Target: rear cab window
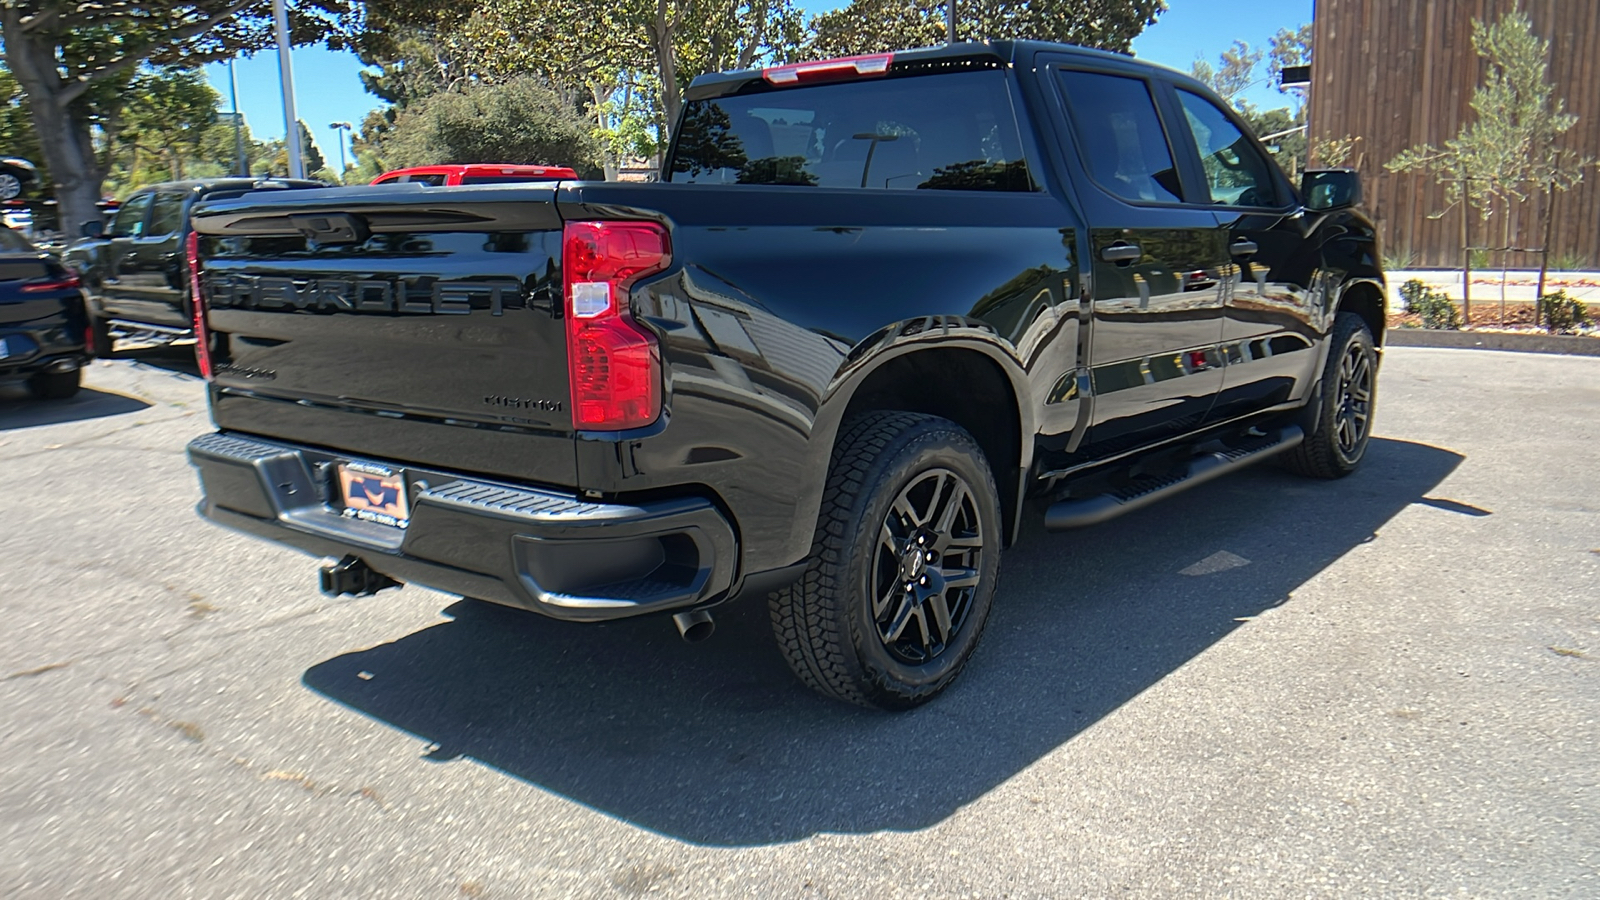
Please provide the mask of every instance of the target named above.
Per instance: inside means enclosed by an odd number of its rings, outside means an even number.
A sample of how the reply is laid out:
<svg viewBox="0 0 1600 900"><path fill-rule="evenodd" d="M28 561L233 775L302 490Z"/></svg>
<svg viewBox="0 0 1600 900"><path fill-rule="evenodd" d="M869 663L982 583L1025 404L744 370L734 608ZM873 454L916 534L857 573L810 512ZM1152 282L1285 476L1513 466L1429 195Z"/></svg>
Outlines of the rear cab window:
<svg viewBox="0 0 1600 900"><path fill-rule="evenodd" d="M1089 175L1098 186L1122 199L1135 202L1178 203L1183 201L1181 184L1170 143L1163 128L1148 84L1143 78L1066 69L1058 73L1076 126L1074 130Z"/></svg>
<svg viewBox="0 0 1600 900"><path fill-rule="evenodd" d="M678 183L783 185L888 190L1035 191L1024 155L1005 72L993 69L942 74L918 74L764 90L688 102L665 177Z"/></svg>

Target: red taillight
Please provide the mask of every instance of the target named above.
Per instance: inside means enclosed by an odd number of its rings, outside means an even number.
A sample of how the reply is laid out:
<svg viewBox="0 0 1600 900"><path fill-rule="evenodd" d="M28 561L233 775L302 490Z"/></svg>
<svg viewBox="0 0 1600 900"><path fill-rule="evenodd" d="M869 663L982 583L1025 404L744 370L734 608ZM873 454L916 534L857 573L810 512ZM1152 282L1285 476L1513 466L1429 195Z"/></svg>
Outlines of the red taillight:
<svg viewBox="0 0 1600 900"><path fill-rule="evenodd" d="M81 288L81 279L76 275L70 275L64 278L57 278L46 281L37 281L24 284L19 289L25 293L46 292Z"/></svg>
<svg viewBox="0 0 1600 900"><path fill-rule="evenodd" d="M880 53L764 68L762 73L764 80L775 85L790 85L857 77L880 76L886 74L893 60L893 53Z"/></svg>
<svg viewBox="0 0 1600 900"><path fill-rule="evenodd" d="M656 337L633 321L628 310L628 290L639 278L665 269L671 258L666 228L653 222L567 222L563 237L563 258L573 425L580 430L623 430L651 424L660 414L662 373Z"/></svg>
<svg viewBox="0 0 1600 900"><path fill-rule="evenodd" d="M199 239L198 232L191 231L188 235L185 243L191 303L193 330L196 341L196 359L201 375L208 381L213 378L213 373L200 277Z"/></svg>

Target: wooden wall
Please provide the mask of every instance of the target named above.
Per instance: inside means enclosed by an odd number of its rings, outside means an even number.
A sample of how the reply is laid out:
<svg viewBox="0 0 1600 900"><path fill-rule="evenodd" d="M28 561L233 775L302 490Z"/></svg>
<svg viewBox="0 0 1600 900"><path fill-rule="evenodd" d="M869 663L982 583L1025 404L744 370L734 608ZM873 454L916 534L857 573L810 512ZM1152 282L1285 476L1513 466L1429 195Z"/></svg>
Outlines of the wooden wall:
<svg viewBox="0 0 1600 900"><path fill-rule="evenodd" d="M1473 117L1469 103L1485 69L1470 42L1472 18L1490 22L1519 6L1530 17L1536 34L1551 43L1550 78L1567 111L1579 115L1578 123L1562 138L1565 146L1600 159L1600 0L1316 0L1309 124L1312 141L1357 136L1367 208L1379 221L1387 253L1409 248L1419 266L1459 267L1461 212L1454 209L1436 220L1428 217L1446 209L1445 188L1426 175L1394 175L1383 164L1408 147L1424 143L1440 146ZM1554 251L1583 254L1590 267L1600 268L1600 169L1590 168L1579 188L1556 196ZM1512 246L1537 247L1541 241L1541 201L1531 198L1514 218ZM1501 245L1500 223L1485 226L1474 214L1470 220L1473 245ZM1538 256L1512 257L1512 265L1538 266Z"/></svg>

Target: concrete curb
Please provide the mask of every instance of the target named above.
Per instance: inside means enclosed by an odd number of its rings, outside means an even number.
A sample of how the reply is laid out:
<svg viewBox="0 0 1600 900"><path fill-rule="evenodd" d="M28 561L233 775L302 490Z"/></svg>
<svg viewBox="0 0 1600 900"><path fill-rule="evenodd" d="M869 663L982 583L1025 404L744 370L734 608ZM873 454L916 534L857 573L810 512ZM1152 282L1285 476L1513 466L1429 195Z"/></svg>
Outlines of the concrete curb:
<svg viewBox="0 0 1600 900"><path fill-rule="evenodd" d="M1600 356L1600 338L1583 336L1538 334L1391 328L1386 330L1384 342L1386 346L1466 348L1589 356Z"/></svg>

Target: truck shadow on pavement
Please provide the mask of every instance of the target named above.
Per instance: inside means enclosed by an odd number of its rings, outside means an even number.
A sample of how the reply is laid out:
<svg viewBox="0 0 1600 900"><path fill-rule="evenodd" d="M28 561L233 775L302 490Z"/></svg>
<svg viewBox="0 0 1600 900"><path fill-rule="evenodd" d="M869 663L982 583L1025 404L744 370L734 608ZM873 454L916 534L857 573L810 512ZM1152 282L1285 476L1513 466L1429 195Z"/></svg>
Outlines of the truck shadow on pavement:
<svg viewBox="0 0 1600 900"><path fill-rule="evenodd" d="M114 416L140 411L151 406L148 402L131 396L85 388L72 398L65 400L35 400L24 387L16 386L0 386L0 431L59 424Z"/></svg>
<svg viewBox="0 0 1600 900"><path fill-rule="evenodd" d="M684 644L665 617L584 627L471 601L447 610L453 619L379 646L334 657L309 669L302 680L314 691L435 745L424 758L439 761L467 757L626 821L688 842L743 847L797 840L819 833L920 829L939 823L1098 721L1288 595L1433 489L1463 461L1457 453L1417 443L1375 439L1364 469L1340 482L1314 482L1266 466L1205 485L1139 513L1076 534L1050 535L1033 523L1004 559L995 611L982 645L961 679L941 698L911 714L880 714L827 701L799 686L777 653L761 600L722 610L715 636L701 645Z"/></svg>

